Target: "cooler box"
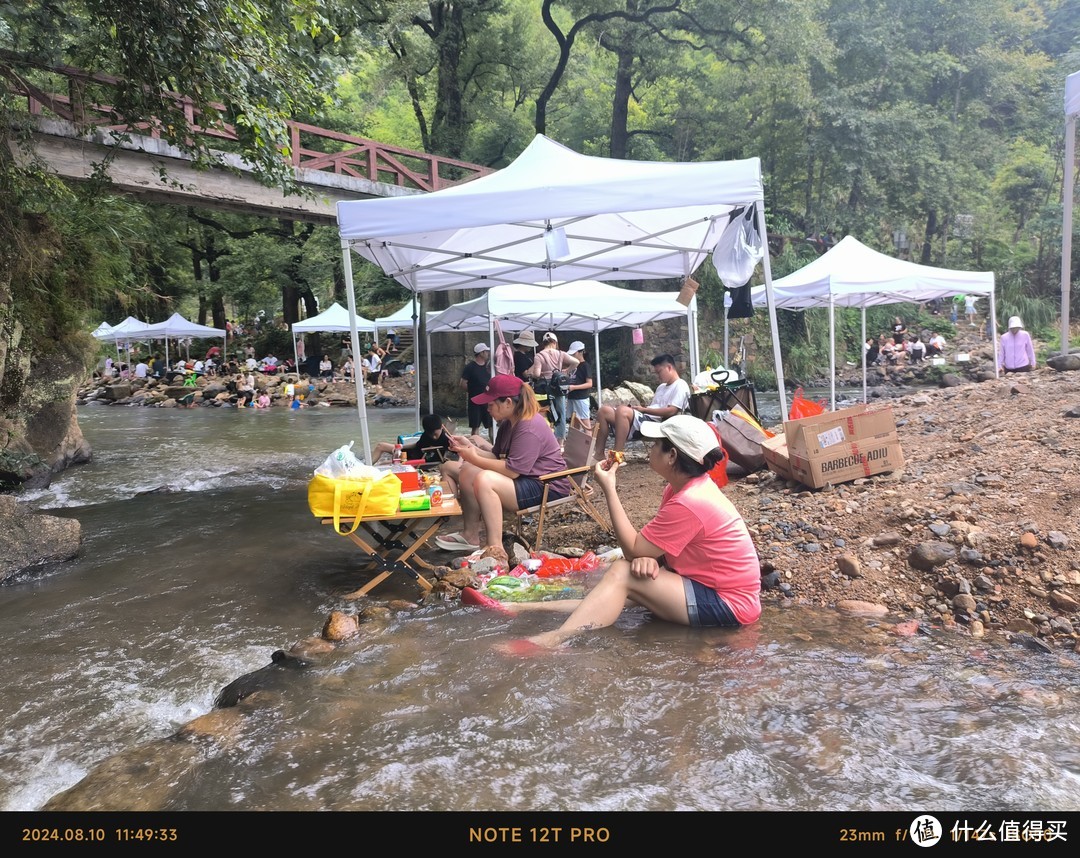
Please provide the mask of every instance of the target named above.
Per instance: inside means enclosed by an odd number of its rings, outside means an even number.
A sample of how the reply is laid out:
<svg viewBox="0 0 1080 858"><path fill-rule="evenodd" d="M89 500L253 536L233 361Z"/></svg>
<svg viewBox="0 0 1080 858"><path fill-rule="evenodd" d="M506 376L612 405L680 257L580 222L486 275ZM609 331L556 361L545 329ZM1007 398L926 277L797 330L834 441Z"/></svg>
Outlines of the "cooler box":
<svg viewBox="0 0 1080 858"><path fill-rule="evenodd" d="M402 486L402 493L420 490L419 477L419 473L416 468L409 465L400 465L392 466L392 471L401 482Z"/></svg>

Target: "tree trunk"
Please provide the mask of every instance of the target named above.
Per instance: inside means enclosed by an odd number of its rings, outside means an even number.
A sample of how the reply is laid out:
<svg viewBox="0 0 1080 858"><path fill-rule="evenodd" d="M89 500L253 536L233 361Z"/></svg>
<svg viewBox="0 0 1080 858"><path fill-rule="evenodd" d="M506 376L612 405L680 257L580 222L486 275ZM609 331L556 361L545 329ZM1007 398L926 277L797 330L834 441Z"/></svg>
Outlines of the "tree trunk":
<svg viewBox="0 0 1080 858"><path fill-rule="evenodd" d="M626 159L628 146L628 107L632 92L632 74L634 59L634 49L623 42L616 51L617 65L612 103L612 119L610 133L610 156L615 159Z"/></svg>

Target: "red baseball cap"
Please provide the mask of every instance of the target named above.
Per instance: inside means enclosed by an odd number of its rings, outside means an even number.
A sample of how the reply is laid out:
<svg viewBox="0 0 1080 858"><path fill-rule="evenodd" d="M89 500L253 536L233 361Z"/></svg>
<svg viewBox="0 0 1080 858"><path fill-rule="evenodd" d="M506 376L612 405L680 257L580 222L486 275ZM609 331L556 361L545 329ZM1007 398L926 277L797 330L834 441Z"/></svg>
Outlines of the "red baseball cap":
<svg viewBox="0 0 1080 858"><path fill-rule="evenodd" d="M486 388L485 393L474 396L471 401L478 405L485 405L497 399L517 396L521 391L524 382L515 375L501 374L492 377Z"/></svg>

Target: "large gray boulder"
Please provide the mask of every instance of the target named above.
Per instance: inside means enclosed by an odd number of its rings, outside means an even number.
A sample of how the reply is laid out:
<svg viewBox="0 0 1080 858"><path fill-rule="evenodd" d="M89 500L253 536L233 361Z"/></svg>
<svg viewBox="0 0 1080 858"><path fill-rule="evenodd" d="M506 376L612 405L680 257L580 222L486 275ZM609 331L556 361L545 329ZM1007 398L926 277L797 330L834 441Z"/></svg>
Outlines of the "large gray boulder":
<svg viewBox="0 0 1080 858"><path fill-rule="evenodd" d="M19 576L36 566L73 559L79 553L81 542L81 526L77 520L33 512L25 509L11 495L0 495L0 583Z"/></svg>

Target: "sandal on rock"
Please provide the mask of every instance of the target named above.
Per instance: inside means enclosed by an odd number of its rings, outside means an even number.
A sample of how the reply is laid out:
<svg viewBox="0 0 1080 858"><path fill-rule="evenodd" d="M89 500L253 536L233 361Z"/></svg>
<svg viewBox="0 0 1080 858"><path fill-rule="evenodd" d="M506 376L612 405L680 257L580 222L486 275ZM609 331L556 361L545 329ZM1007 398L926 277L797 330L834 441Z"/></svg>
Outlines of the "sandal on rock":
<svg viewBox="0 0 1080 858"><path fill-rule="evenodd" d="M464 537L460 531L443 536L435 536L435 543L441 550L452 552L471 552L476 551L482 547L478 544L469 543Z"/></svg>
<svg viewBox="0 0 1080 858"><path fill-rule="evenodd" d="M471 587L464 587L461 592L461 600L463 604L480 607L510 616L514 613L497 600L490 597Z"/></svg>

